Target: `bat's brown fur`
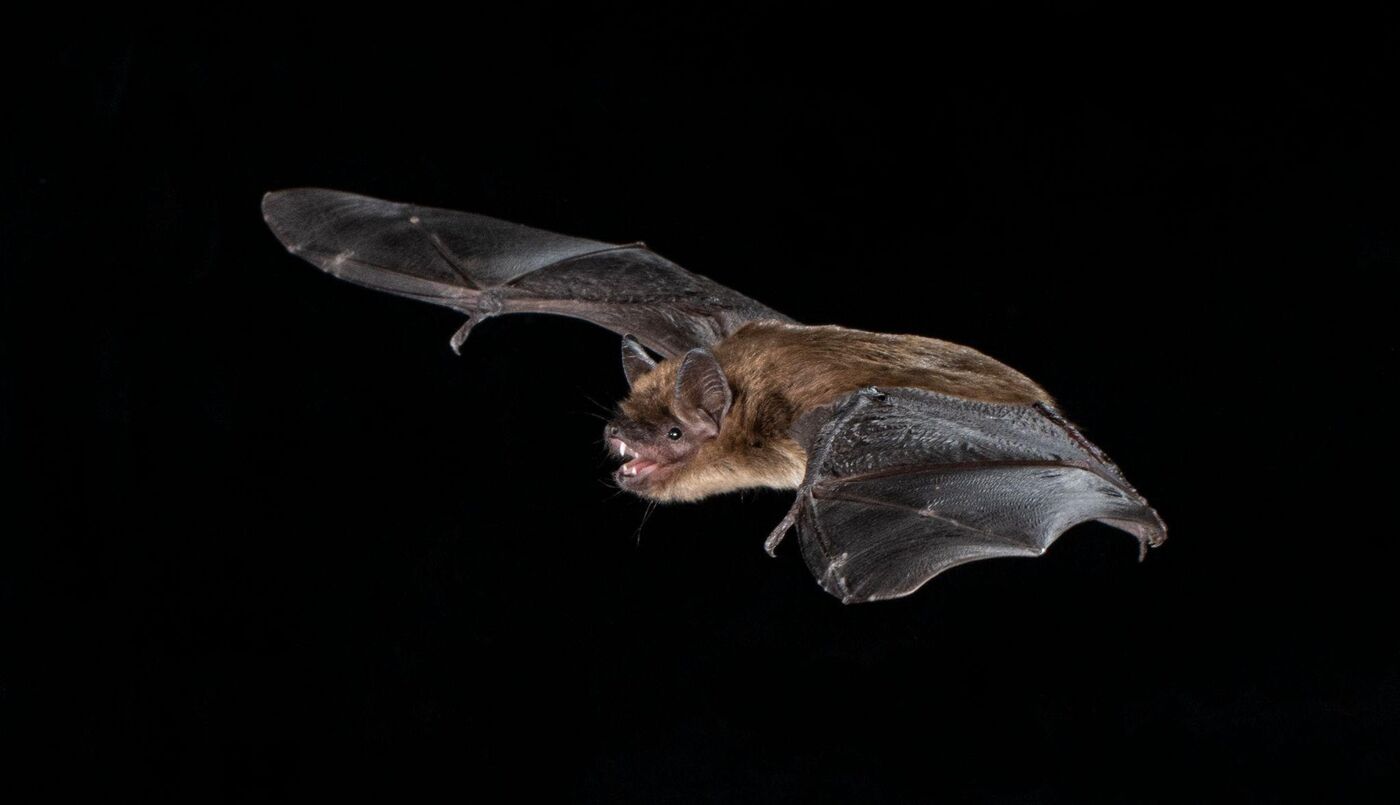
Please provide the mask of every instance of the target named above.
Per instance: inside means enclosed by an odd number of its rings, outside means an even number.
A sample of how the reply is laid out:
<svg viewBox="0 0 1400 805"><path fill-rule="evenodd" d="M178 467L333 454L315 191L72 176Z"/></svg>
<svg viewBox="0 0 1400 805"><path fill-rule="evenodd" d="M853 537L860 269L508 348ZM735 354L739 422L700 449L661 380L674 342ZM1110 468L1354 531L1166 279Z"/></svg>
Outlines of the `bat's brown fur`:
<svg viewBox="0 0 1400 805"><path fill-rule="evenodd" d="M969 347L926 337L876 333L831 326L805 326L760 320L743 326L711 350L727 376L734 400L717 437L704 443L690 460L641 494L662 501L687 501L745 488L760 487L791 489L799 486L805 470L805 452L786 432L799 415L865 386L916 387L959 397L998 403L1027 404L1052 401L1047 393L1024 375ZM622 414L636 422L659 421L671 415L679 360L669 360L637 379L628 398L621 403Z"/></svg>

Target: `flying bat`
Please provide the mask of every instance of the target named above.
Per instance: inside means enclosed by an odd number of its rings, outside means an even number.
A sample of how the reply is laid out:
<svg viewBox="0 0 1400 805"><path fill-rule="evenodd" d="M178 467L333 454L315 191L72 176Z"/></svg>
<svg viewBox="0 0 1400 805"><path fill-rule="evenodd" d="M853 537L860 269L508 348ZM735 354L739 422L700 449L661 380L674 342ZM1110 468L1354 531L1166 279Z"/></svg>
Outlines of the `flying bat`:
<svg viewBox="0 0 1400 805"><path fill-rule="evenodd" d="M449 343L457 351L480 321L509 313L547 313L584 319L621 335L622 366L630 389L604 433L610 451L621 462L613 475L618 487L654 502L691 501L741 489L765 487L797 491L793 506L764 542L769 555L796 528L804 560L823 589L847 603L902 597L950 567L984 558L1041 555L1067 528L1094 519L1137 537L1141 558L1167 538L1165 524L1114 464L1064 417L1049 394L1025 375L969 347L927 337L805 325L636 244L612 244L557 234L476 214L386 201L328 189L302 188L266 193L262 205L265 221L289 251L342 280L454 309L468 317Z"/></svg>

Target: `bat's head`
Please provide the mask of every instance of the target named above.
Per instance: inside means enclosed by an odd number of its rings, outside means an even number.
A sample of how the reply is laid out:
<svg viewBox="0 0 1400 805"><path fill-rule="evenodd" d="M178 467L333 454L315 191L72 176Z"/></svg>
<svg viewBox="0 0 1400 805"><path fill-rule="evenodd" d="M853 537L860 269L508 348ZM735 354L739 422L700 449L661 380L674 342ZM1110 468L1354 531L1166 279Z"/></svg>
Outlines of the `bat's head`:
<svg viewBox="0 0 1400 805"><path fill-rule="evenodd" d="M665 501L696 499L707 493L696 486L697 469L706 463L707 455L713 453L732 402L732 392L721 365L708 350L693 349L682 358L656 364L634 340L624 339L624 367L632 391L619 406L619 413L604 429L609 452L624 462L613 475L620 488L650 499Z"/></svg>

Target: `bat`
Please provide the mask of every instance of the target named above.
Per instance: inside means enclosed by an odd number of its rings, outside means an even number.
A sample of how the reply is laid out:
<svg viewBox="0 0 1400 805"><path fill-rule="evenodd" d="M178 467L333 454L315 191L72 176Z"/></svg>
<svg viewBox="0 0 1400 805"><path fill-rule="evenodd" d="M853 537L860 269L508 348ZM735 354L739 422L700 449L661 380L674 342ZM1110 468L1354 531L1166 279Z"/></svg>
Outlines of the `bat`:
<svg viewBox="0 0 1400 805"><path fill-rule="evenodd" d="M621 335L622 366L630 391L605 429L605 442L620 463L612 477L621 489L655 502L690 501L748 488L796 490L795 503L763 544L770 555L794 528L806 563L822 588L846 604L903 597L950 567L985 558L1042 555L1065 530L1094 519L1135 536L1140 559L1166 539L1165 523L1112 462L1064 417L1052 397L1025 375L969 347L926 337L801 324L725 286L673 264L641 243L613 244L557 234L480 215L398 203L328 189L300 188L267 193L261 203L265 221L290 252L348 282L458 310L468 317L449 343L458 352L475 324L505 314L542 313L581 318Z"/></svg>

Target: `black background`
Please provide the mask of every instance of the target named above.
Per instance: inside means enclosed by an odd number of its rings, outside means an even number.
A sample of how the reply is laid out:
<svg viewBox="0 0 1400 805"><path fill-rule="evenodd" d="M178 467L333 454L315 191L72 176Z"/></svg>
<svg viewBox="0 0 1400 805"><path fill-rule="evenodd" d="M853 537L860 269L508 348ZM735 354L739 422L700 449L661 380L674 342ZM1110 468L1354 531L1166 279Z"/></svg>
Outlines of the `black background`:
<svg viewBox="0 0 1400 805"><path fill-rule="evenodd" d="M399 798L548 794L568 800L1248 800L1357 794L1396 782L1400 684L1384 516L1392 504L1394 300L1379 284L1398 268L1396 25L1389 18L1119 9L1065 2L958 17L899 18L875 10L706 5L689 10L437 12L408 5L337 23L313 14L149 21L77 19L10 33L0 305L0 443L6 462L0 711L17 748L5 760L39 786L95 785L110 798L268 801L364 791ZM624 392L615 336L575 320L512 316L478 327L458 359L447 348L459 315L337 282L283 251L257 209L263 191L305 184L467 210L604 241L636 241L804 321L937 336L980 348L1040 381L1164 515L1172 539L1139 565L1133 540L1098 524L1075 528L1043 558L968 564L900 601L847 608L817 589L790 540L773 561L759 547L791 496L759 492L654 511L609 489L597 414Z"/></svg>

